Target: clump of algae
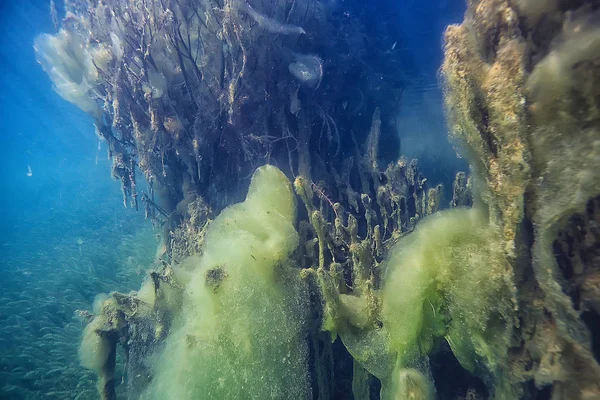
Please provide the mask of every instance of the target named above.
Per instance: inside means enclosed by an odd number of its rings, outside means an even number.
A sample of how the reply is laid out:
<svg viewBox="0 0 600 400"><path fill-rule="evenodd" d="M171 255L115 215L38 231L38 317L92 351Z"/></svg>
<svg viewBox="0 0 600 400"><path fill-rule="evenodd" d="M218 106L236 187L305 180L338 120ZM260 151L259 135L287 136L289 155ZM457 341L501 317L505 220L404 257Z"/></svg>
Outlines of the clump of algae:
<svg viewBox="0 0 600 400"><path fill-rule="evenodd" d="M426 400L433 399L435 395L435 391L431 382L426 376L416 369L410 368L400 369L393 378L392 388L390 394L382 393L382 398L393 400Z"/></svg>
<svg viewBox="0 0 600 400"><path fill-rule="evenodd" d="M456 357L466 369L480 374L487 370L495 370L499 362L504 356L510 340L510 318L511 307L510 296L512 284L506 280L504 272L508 264L502 248L499 230L488 222L485 214L477 209L455 209L429 217L420 223L416 230L394 248L387 263L386 277L382 294L382 320L390 335L390 348L397 352L399 365L406 365L412 360L428 353L432 348L436 337L445 336Z"/></svg>
<svg viewBox="0 0 600 400"><path fill-rule="evenodd" d="M583 309L578 306L579 293L572 297L562 288L567 284L585 286L585 279L570 277L568 263L559 260L554 248L557 238L573 216L585 212L590 200L600 194L599 161L598 75L600 34L597 8L589 2L549 2L490 0L470 3L463 25L448 27L445 36L445 60L441 70L446 88L445 100L450 118L451 134L462 146L473 167L480 190L480 199L488 205L490 220L501 228L510 267L506 271L515 275L515 318L514 341L501 371L505 379L494 380L495 398L535 397L535 391L546 391L553 398L596 398L599 391L598 379L600 369L594 357L590 329L581 318ZM569 242L570 251L577 254L578 242ZM582 233L586 227L577 226Z"/></svg>
<svg viewBox="0 0 600 400"><path fill-rule="evenodd" d="M510 265L505 252L501 229L490 222L486 212L478 207L471 209L454 209L438 213L422 220L413 232L393 246L384 264L383 288L377 293L381 303L380 319L383 325L380 329L358 330L348 327L340 328L340 335L354 358L371 373L382 381L382 399L434 399L434 391L426 359L439 339L445 338L461 365L475 375L492 379L504 364L510 343L513 325L512 278L506 272Z"/></svg>
<svg viewBox="0 0 600 400"><path fill-rule="evenodd" d="M178 279L185 287L182 310L176 319L163 349L154 361L154 379L142 398L171 398L184 399L199 398L222 399L307 398L311 396L307 369L307 348L304 342L307 304L304 284L286 261L298 243L298 236L294 228L295 200L290 183L282 172L273 166L263 166L254 173L246 200L225 209L212 223L207 233L203 256L191 258L175 271Z"/></svg>

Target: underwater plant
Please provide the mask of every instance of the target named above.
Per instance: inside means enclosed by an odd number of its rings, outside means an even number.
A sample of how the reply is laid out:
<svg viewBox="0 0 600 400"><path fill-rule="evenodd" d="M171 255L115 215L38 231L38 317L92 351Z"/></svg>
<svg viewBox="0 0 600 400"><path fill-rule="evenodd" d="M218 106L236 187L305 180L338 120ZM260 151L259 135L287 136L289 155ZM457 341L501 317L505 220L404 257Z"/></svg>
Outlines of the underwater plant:
<svg viewBox="0 0 600 400"><path fill-rule="evenodd" d="M257 169L253 176L246 201L227 207L210 225L201 257L187 261L174 271L176 280L183 288L180 313L175 319L163 348L159 350L153 369L154 378L141 398L197 398L201 396L214 399L247 398L308 398L310 391L308 372L308 352L304 338L307 332L307 287L289 263L289 256L298 244L298 235L294 228L295 212L295 200L291 185L283 173L274 167L266 165Z"/></svg>
<svg viewBox="0 0 600 400"><path fill-rule="evenodd" d="M36 42L38 57L61 95L94 117L99 135L108 142L115 177L121 181L125 199L137 206L136 167L142 171L152 190L141 195L147 214L164 226L162 262L137 293L111 295L101 302L85 331L80 352L83 365L98 372L101 397L116 398L115 366L118 344L127 354L127 395L142 398L334 398L336 394L359 399L516 398L592 399L600 396L600 366L598 362L598 197L600 190L599 54L598 6L592 1L534 3L529 1L469 0L464 23L446 29L442 75L451 136L472 167L471 175L456 174L449 210L443 208L443 185L432 185L420 174L417 161L398 157L392 118L400 99L402 80L378 68L374 60L400 64L398 54L382 50L374 56L367 40L386 40L386 35L366 36L376 6L351 2L361 13L346 16L335 4L309 0L286 2L235 1L128 1L113 0L72 5L57 34L41 36ZM455 362L458 379L444 383L435 366ZM245 200L240 195L252 174ZM393 35L393 26L377 27Z"/></svg>
<svg viewBox="0 0 600 400"><path fill-rule="evenodd" d="M508 258L515 277L515 332L502 371L505 382L498 391L498 398L529 398L540 392L555 398L595 398L600 394L598 355L597 294L584 289L594 285L597 266L588 246L597 239L595 223L600 182L596 169L599 161L600 120L598 116L598 69L593 67L600 62L598 48L597 5L593 2L518 2L490 1L470 5L465 22L446 31L446 56L442 71L446 87L446 102L451 120L451 134L462 143L475 169L481 198L488 205L490 218L500 229ZM571 259L582 257L579 265Z"/></svg>

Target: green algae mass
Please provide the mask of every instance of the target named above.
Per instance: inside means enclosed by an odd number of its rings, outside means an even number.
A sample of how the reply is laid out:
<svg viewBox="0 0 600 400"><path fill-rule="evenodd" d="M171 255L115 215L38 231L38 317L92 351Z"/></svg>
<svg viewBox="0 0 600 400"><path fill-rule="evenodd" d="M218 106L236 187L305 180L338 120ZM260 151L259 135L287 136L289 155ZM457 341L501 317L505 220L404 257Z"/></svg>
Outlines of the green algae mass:
<svg viewBox="0 0 600 400"><path fill-rule="evenodd" d="M289 182L281 171L271 166L263 166L254 173L246 201L227 208L213 221L207 234L203 256L186 261L176 272L177 278L184 286L183 306L163 349L153 362L155 378L142 398L173 399L227 399L306 398L310 397L305 336L307 303L304 284L286 261L299 242L293 225L295 217L295 199Z"/></svg>
<svg viewBox="0 0 600 400"><path fill-rule="evenodd" d="M389 394L382 393L382 399L399 400L429 400L435 398L435 391L433 385L427 377L416 369L406 368L398 371L392 380L392 387Z"/></svg>
<svg viewBox="0 0 600 400"><path fill-rule="evenodd" d="M507 278L506 270L509 265L503 251L500 233L493 225L488 223L486 215L478 209L456 209L434 215L422 221L413 233L398 243L389 257L382 295L382 320L389 333L389 348L397 353L399 366L405 366L411 361L429 352L432 348L436 337L445 337L460 363L467 369L478 374L495 370L505 355L510 342L512 281Z"/></svg>
<svg viewBox="0 0 600 400"><path fill-rule="evenodd" d="M433 399L435 395L427 358L435 348L436 343L443 338L448 342L455 356L463 367L475 375L491 380L498 378L505 363L514 325L513 278L500 229L489 221L488 215L479 207L471 209L454 209L434 214L422 220L413 232L403 238L391 248L383 264L382 289L376 292L380 305L381 327L361 328L351 323L338 327L343 342L357 363L382 381L381 399ZM351 321L346 315L350 303L340 298L340 313ZM362 308L358 306L351 309L360 314ZM354 303L360 303L360 297L353 297Z"/></svg>

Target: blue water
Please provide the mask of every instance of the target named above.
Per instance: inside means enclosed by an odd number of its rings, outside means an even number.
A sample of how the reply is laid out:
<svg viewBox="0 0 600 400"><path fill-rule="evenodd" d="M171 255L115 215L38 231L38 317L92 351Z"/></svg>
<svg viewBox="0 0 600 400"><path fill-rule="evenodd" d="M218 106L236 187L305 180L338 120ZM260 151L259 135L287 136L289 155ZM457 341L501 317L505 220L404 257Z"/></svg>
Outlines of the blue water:
<svg viewBox="0 0 600 400"><path fill-rule="evenodd" d="M53 31L48 1L3 2L0 13L0 79L2 90L0 98L0 163L0 288L0 398L17 399L96 397L94 375L78 366L77 346L83 325L74 314L77 309L89 310L96 294L113 290L128 291L139 286L145 270L151 268L157 240L150 224L143 219L143 213L123 208L119 183L111 179L106 149L98 144L91 118L55 93L47 76L35 60L33 41L36 34Z"/></svg>
<svg viewBox="0 0 600 400"><path fill-rule="evenodd" d="M67 398L96 398L93 375L79 366L77 358L77 345L83 326L75 314L76 310L89 310L96 294L113 290L128 291L138 287L146 271L151 268L158 242L157 233L141 213L123 206L119 183L111 179L106 149L98 142L91 118L54 92L50 81L35 59L32 42L37 34L54 31L49 11L49 1L21 0L0 0L0 274L0 399ZM466 167L448 143L437 73L442 60L442 34L446 25L461 21L465 6L461 0L429 1L406 0L397 2L395 17L404 38L403 47L412 84L407 87L400 116L401 153L422 159L425 175L434 181L451 181L454 171Z"/></svg>

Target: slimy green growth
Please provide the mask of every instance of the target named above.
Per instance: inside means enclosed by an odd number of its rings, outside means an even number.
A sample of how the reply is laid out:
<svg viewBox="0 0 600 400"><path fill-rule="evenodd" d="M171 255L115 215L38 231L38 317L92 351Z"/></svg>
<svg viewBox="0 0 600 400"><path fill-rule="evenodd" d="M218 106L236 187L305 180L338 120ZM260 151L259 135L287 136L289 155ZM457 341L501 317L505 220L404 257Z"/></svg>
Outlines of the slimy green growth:
<svg viewBox="0 0 600 400"><path fill-rule="evenodd" d="M309 388L307 373L307 349L304 342L306 317L305 288L297 273L287 264L289 256L298 244L298 235L294 229L295 199L289 182L280 170L271 166L263 166L255 172L245 201L228 207L212 223L207 234L203 255L189 260L175 272L179 282L184 285L183 305L163 348L153 361L154 380L142 398L213 399L229 399L306 398Z"/></svg>

